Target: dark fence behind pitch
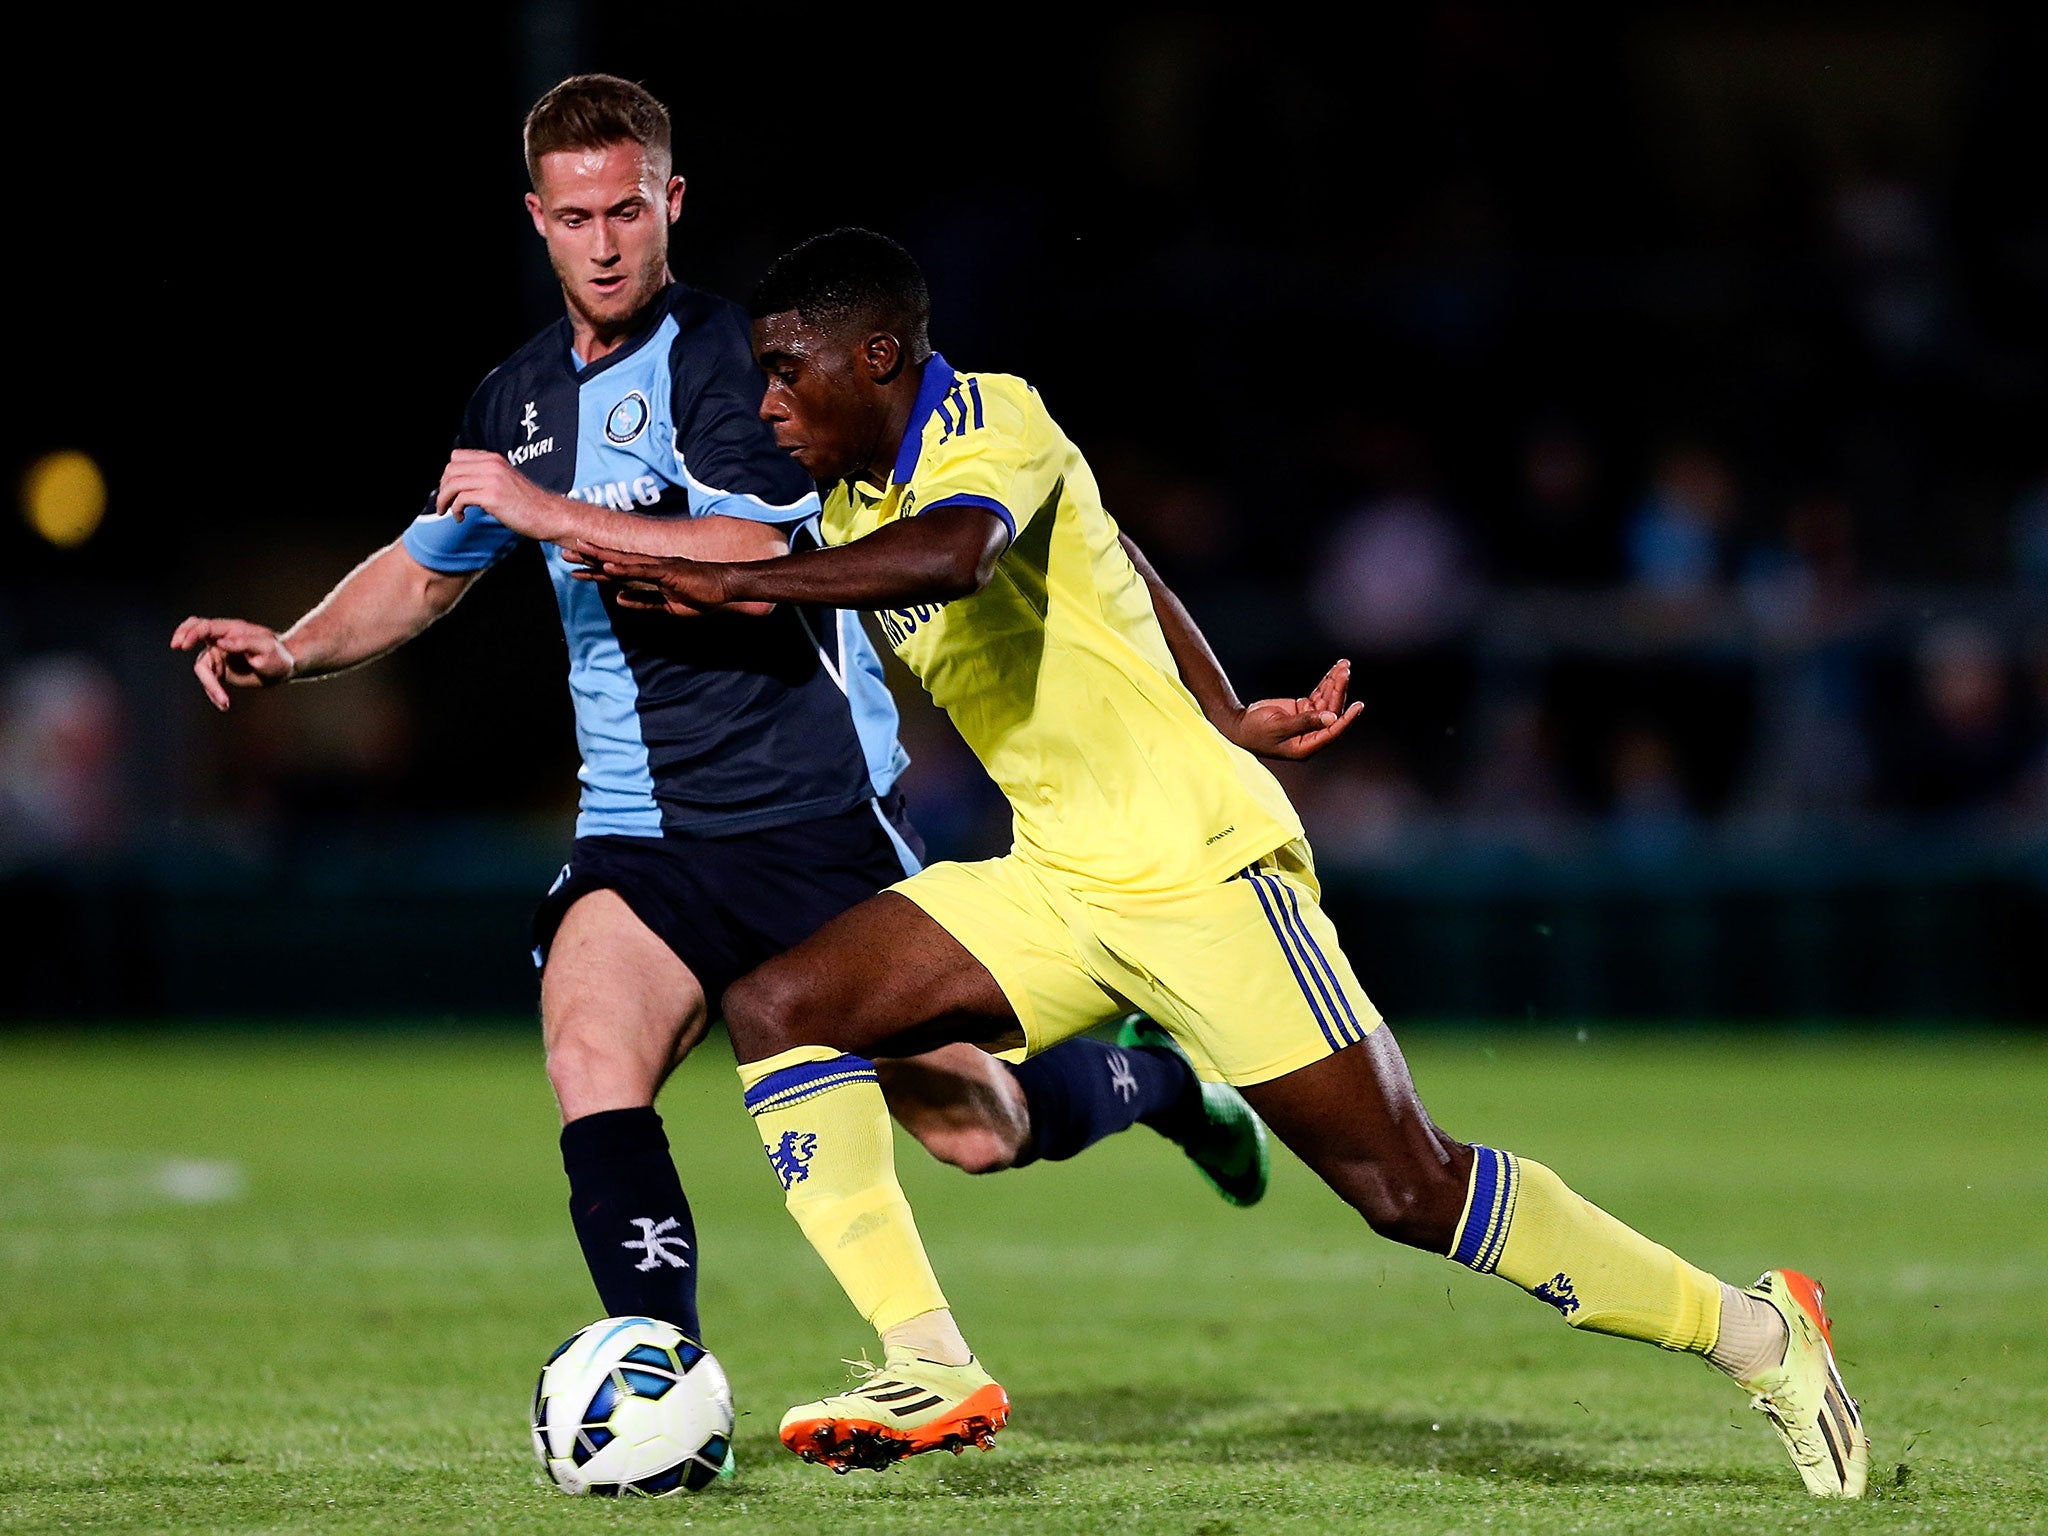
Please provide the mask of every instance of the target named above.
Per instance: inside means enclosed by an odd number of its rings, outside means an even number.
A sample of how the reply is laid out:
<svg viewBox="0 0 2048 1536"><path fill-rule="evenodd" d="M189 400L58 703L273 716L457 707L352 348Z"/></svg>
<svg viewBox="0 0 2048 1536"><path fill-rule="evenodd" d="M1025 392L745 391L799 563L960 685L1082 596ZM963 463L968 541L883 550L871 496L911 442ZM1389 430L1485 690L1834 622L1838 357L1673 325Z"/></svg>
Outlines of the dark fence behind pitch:
<svg viewBox="0 0 2048 1536"><path fill-rule="evenodd" d="M1440 850L1399 867L1324 865L1325 900L1364 985L1391 1019L1880 1020L2048 1025L2048 846L1950 831L1861 839L1812 833L1765 848L1709 841L1649 863L1597 849L1539 859L1495 849ZM564 854L557 838L527 828L428 824L412 830L305 837L288 849L232 851L200 841L98 866L20 867L0 875L0 930L11 953L0 977L0 1018L32 1020L532 1016L536 997L527 920Z"/></svg>

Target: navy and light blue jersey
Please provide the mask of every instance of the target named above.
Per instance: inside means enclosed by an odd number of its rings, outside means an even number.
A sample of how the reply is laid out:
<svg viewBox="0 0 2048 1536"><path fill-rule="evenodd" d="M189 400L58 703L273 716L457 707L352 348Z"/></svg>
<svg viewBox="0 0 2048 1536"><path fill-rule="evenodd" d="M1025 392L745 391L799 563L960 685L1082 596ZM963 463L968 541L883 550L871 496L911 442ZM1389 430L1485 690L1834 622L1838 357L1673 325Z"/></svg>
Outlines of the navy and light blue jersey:
<svg viewBox="0 0 2048 1536"><path fill-rule="evenodd" d="M543 547L564 628L582 768L577 836L734 833L836 814L888 791L907 763L881 664L854 613L784 605L765 619L717 615L686 619L622 609L603 586L577 580L558 548ZM762 388L743 311L728 301L676 284L653 306L645 331L592 365L580 365L565 316L486 378L470 401L456 446L502 453L542 489L656 519L721 515L768 523L799 535L820 510L814 487L757 416ZM430 507L403 535L405 549L429 570L480 572L522 541L481 508L467 508L460 522Z"/></svg>

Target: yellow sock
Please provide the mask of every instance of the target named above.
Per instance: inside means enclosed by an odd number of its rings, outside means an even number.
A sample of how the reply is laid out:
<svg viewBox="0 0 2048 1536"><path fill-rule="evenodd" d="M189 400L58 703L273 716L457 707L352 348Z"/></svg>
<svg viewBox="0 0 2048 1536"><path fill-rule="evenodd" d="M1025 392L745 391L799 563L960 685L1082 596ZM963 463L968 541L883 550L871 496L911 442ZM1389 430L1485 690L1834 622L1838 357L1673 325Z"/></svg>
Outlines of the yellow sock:
<svg viewBox="0 0 2048 1536"><path fill-rule="evenodd" d="M1721 1282L1639 1234L1570 1190L1548 1166L1475 1144L1472 1183L1450 1257L1481 1273L1496 1273L1558 1309L1571 1326L1655 1343L1662 1348L1706 1354L1717 1342L1721 1309Z"/></svg>
<svg viewBox="0 0 2048 1536"><path fill-rule="evenodd" d="M802 1047L738 1068L747 1106L783 1188L790 1212L856 1307L879 1334L918 1315L947 1308L894 1172L892 1126L872 1061L821 1047Z"/></svg>

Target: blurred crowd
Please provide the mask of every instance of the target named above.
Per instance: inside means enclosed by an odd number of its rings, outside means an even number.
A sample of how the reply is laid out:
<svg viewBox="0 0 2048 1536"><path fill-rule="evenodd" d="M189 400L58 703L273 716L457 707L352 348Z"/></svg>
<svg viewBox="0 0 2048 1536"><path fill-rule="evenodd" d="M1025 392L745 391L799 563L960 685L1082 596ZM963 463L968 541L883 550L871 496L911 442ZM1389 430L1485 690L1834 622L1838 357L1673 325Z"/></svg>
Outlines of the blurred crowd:
<svg viewBox="0 0 2048 1536"><path fill-rule="evenodd" d="M1833 486L1758 496L1728 452L1695 438L1655 445L1640 480L1618 491L1602 482L1611 469L1584 429L1544 418L1520 438L1517 498L1503 507L1471 509L1447 496L1410 433L1371 433L1377 469L1316 535L1293 579L1250 580L1236 571L1234 540L1190 527L1248 527L1210 490L1170 483L1135 497L1130 525L1188 596L1249 696L1305 691L1332 657L1349 656L1366 712L1347 740L1310 763L1280 768L1325 857L1362 864L1411 863L1452 848L1484 845L1562 857L1599 849L1644 861L1682 857L1713 834L1770 847L1893 830L2041 842L2048 831L2048 474L2010 496L1998 572L1978 581L1933 581L1923 570L1874 568L1852 499ZM972 796L960 764L944 780L947 796Z"/></svg>
<svg viewBox="0 0 2048 1536"><path fill-rule="evenodd" d="M2037 555L2048 478L2012 498L2009 581L1936 585L1870 569L1852 500L1833 487L1803 489L1756 508L1730 456L1696 440L1659 446L1601 541L1572 528L1598 463L1583 438L1546 422L1524 439L1524 509L1509 537L1489 543L1457 509L1414 482L1365 496L1328 531L1309 590L1317 639L1358 658L1364 741L1313 766L1300 785L1324 845L1365 859L1421 857L1449 836L1561 851L1596 839L1634 857L1676 856L1717 828L1769 841L1918 822L2048 835L2048 575ZM1531 536L1548 525L1564 532L1554 543Z"/></svg>

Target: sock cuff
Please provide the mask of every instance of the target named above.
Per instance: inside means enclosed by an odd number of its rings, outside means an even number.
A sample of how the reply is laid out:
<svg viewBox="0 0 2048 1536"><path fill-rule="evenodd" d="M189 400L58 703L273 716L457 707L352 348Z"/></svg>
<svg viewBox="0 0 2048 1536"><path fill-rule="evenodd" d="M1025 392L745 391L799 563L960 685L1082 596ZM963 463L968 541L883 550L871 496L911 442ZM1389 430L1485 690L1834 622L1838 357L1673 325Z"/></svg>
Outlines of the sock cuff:
<svg viewBox="0 0 2048 1536"><path fill-rule="evenodd" d="M660 1115L651 1105L594 1112L568 1122L561 1130L560 1145L565 1161L594 1157L608 1159L648 1150L668 1153L669 1145Z"/></svg>
<svg viewBox="0 0 2048 1536"><path fill-rule="evenodd" d="M754 1116L785 1109L833 1090L862 1083L879 1083L872 1060L819 1047L801 1047L739 1068L747 1111Z"/></svg>
<svg viewBox="0 0 2048 1536"><path fill-rule="evenodd" d="M1521 1160L1508 1153L1473 1143L1473 1168L1466 1203L1456 1229L1456 1237L1448 1257L1480 1273L1492 1273L1501 1255L1520 1191L1522 1177Z"/></svg>
<svg viewBox="0 0 2048 1536"><path fill-rule="evenodd" d="M743 1090L750 1091L761 1081L776 1072L796 1064L832 1061L843 1053L824 1046L801 1046L754 1062L737 1064L736 1068Z"/></svg>

